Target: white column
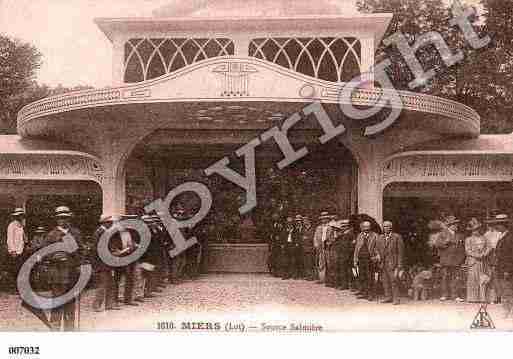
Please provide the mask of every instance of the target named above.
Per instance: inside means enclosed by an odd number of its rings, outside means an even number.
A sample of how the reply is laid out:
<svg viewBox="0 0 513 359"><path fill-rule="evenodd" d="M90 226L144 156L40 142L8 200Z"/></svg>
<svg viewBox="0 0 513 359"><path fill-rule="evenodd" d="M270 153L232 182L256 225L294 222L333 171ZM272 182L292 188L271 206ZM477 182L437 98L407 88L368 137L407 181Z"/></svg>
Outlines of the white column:
<svg viewBox="0 0 513 359"><path fill-rule="evenodd" d="M348 218L351 213L352 209L351 197L352 195L352 183L353 179L352 175L352 168L348 166L343 166L341 169L337 179L337 197L339 205L340 213L344 218Z"/></svg>
<svg viewBox="0 0 513 359"><path fill-rule="evenodd" d="M113 155L107 156L103 159L104 173L105 173L102 185L103 201L103 215L120 215L126 213L126 176L125 161L122 160L122 156L118 155Z"/></svg>
<svg viewBox="0 0 513 359"><path fill-rule="evenodd" d="M112 60L112 86L121 86L124 82L124 46L127 39L120 37L118 37L113 40L113 44L112 51L113 49Z"/></svg>
<svg viewBox="0 0 513 359"><path fill-rule="evenodd" d="M110 176L105 178L102 184L103 200L103 215L118 215L125 214L126 210L126 188L124 171L122 171L122 174L117 176Z"/></svg>
<svg viewBox="0 0 513 359"><path fill-rule="evenodd" d="M375 41L373 37L366 38L360 38L361 48L361 74L369 72L366 78L372 85L373 83L374 76L372 70L375 62Z"/></svg>
<svg viewBox="0 0 513 359"><path fill-rule="evenodd" d="M358 174L358 212L367 214L373 217L378 223L382 223L383 219L383 195L381 182L377 175L377 170L371 167L367 169L360 167Z"/></svg>

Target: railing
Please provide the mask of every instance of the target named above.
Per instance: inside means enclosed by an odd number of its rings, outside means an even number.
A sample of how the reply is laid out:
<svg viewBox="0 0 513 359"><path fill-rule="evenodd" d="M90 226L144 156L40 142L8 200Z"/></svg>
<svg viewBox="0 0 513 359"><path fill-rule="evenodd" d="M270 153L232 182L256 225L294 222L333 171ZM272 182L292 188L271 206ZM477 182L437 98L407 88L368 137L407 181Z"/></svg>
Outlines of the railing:
<svg viewBox="0 0 513 359"><path fill-rule="evenodd" d="M135 102L154 101L149 94L149 90L155 81L166 81L165 77L131 85L114 88L76 92L63 95L46 98L25 106L18 114L18 128L22 127L26 122L34 118L86 108ZM480 119L478 114L472 109L458 102L434 96L404 91L397 91L398 96L388 96L396 101L390 104L391 107L443 116L467 123L475 130L479 131ZM308 99L302 99L298 97L298 101L314 101L319 100L326 103L338 103L343 84L335 84L313 78L284 69L280 66L262 60L250 59L243 59L245 61L275 69L282 74L289 74L293 77L303 79L305 83L313 88L320 88L321 92L319 97ZM383 94L392 90L376 88L356 90L352 96L353 104L363 106L371 106L378 101ZM215 63L228 60L210 59L202 62L204 64ZM144 93L142 97L133 95L135 93ZM180 76L180 70L172 76ZM181 71L188 71L189 66ZM297 94L296 89L292 89L293 92ZM278 98L271 101L279 101Z"/></svg>

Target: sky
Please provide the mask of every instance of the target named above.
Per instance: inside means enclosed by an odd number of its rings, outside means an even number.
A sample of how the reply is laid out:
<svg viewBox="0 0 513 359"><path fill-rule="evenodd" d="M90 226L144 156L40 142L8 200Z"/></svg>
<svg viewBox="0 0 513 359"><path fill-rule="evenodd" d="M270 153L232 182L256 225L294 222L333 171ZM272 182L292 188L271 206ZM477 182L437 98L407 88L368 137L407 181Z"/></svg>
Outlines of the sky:
<svg viewBox="0 0 513 359"><path fill-rule="evenodd" d="M43 64L37 75L37 79L39 83L55 86L60 84L67 87L71 87L79 85L90 85L96 87L103 87L111 84L112 57L111 44L104 35L94 23L93 19L99 17L128 17L151 16L152 10L168 4L171 0L11 0L0 0L0 33L31 43L36 46L43 55ZM353 4L354 0L337 0ZM466 0L471 2L476 0Z"/></svg>
<svg viewBox="0 0 513 359"><path fill-rule="evenodd" d="M38 73L38 82L54 86L61 84L64 86L89 85L96 87L103 87L111 84L112 55L111 44L92 20L97 17L126 17L151 16L152 10L170 2L168 0L20 0L0 0L0 33L31 43L36 46L43 55L43 64Z"/></svg>

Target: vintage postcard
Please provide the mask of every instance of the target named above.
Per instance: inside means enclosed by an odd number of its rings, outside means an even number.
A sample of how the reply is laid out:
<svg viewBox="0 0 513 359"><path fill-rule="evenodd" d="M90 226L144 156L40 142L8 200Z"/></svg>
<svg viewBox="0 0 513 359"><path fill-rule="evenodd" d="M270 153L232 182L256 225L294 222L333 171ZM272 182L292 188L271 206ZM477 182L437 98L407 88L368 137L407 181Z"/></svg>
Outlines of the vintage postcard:
<svg viewBox="0 0 513 359"><path fill-rule="evenodd" d="M122 332L276 334L320 335L340 332L464 332L513 330L513 57L513 2L485 0L193 0L117 0L113 1L1 0L0 11L0 332ZM11 346L8 355L37 355L38 346Z"/></svg>

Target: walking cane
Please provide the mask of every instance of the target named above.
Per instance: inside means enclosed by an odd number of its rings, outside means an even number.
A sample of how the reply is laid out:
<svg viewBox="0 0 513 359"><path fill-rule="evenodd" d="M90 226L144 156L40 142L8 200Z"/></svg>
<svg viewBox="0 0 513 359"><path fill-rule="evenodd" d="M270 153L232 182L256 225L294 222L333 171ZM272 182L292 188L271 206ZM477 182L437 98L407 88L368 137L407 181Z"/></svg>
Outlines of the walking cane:
<svg viewBox="0 0 513 359"><path fill-rule="evenodd" d="M78 292L77 301L78 301L77 310L78 310L77 317L77 327L78 331L80 331L80 327L81 311L81 292Z"/></svg>
<svg viewBox="0 0 513 359"><path fill-rule="evenodd" d="M378 292L379 284L379 273L380 272L376 271L374 273L374 288L376 300L376 303L380 304L379 303L379 296Z"/></svg>

